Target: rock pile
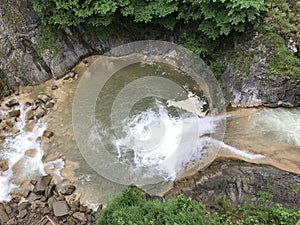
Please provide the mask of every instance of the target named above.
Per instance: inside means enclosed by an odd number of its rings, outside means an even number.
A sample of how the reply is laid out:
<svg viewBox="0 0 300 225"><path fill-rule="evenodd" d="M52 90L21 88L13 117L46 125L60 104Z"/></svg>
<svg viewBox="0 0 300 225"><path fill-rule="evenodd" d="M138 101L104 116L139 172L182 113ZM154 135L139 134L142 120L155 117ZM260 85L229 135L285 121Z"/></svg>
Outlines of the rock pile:
<svg viewBox="0 0 300 225"><path fill-rule="evenodd" d="M1 107L0 118L0 140L4 139L5 136L3 135L6 133L15 133L20 132L14 124L20 120L21 109L20 111L19 101L18 103L17 99L11 99L6 102L7 103L2 103Z"/></svg>
<svg viewBox="0 0 300 225"><path fill-rule="evenodd" d="M36 99L31 102L26 102L24 106L16 99L18 98L13 98L1 104L0 119L0 140L3 139L6 133L18 133L20 130L17 128L15 123L24 120L27 122L37 119L37 120L45 116L51 108L53 108L56 102L48 95L43 93L38 95ZM21 114L22 110L26 111L25 112L25 116ZM21 118L22 115L25 118Z"/></svg>
<svg viewBox="0 0 300 225"><path fill-rule="evenodd" d="M80 204L79 200L75 196L74 192L76 188L72 184L60 186L53 183L52 178L50 175L39 178L41 179L31 181L31 188L24 190L22 194L17 195L9 202L0 204L0 224L14 225L17 224L39 225L44 224L54 225L63 224L71 225L80 224L92 224L95 220L95 214L92 210L85 206Z"/></svg>

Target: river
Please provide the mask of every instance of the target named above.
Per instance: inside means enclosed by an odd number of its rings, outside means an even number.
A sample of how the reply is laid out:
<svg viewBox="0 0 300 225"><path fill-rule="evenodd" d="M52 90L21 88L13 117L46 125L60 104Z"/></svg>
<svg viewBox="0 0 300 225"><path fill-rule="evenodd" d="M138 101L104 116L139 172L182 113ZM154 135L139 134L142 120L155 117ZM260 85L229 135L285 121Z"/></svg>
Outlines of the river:
<svg viewBox="0 0 300 225"><path fill-rule="evenodd" d="M186 110L180 102L181 110L178 117L167 110L167 103L160 99L146 98L146 104L150 102L156 111L145 108L145 101L135 105L131 118L127 118L126 124L118 132L124 134L117 137L109 134L107 144L112 149L110 154L121 160L133 160L136 166L135 170L142 168L143 174L154 176L161 173L160 180L143 187L152 194L159 194L165 191L171 186L172 180L206 167L217 157L235 158L254 163L270 165L293 173L300 174L300 109L269 109L263 108L241 109L229 109L226 114L219 115L208 115L200 118L191 110ZM11 167L23 158L26 150L33 148L39 153L29 160L35 165L34 174L32 166L23 167L19 165L24 173L17 174L12 170L0 175L0 194L1 200L8 200L10 192L18 188L24 180L48 173L52 174L58 182L74 182L78 188L76 192L83 202L96 208L99 203L104 204L112 197L118 194L124 189L126 182L120 182L108 178L111 174L117 178L123 171L113 170L108 173L99 175L86 161L83 153L79 150L73 128L72 112L74 96L80 80L83 76L87 76L86 72L90 64L96 60L99 56L93 56L79 63L74 69L78 74L78 79L70 79L50 80L40 85L32 87L20 87L20 95L15 97L21 102L33 101L39 93L46 93L56 101L53 109L35 125L32 132L25 131L22 116L19 123L20 133L1 142L0 158L5 159L10 158ZM96 107L97 129L104 134L109 133L107 118L110 111L104 108L111 108L111 101L104 101L109 97L113 97L121 91L111 83L98 99ZM202 125L202 129L189 128L186 133L196 134L200 141L198 146L186 143L184 153L176 154L179 145L175 145L183 123L189 124L190 120ZM181 80L179 72L169 68L138 65L124 72L132 79L136 79L139 75L138 71L142 70L147 73L158 73L166 78L174 77ZM140 140L146 139L149 134L148 125L152 129L164 130L166 134L164 139L159 146L147 146L143 141L137 141L132 144L132 134ZM183 87L189 86L181 97L172 103L174 108L177 103L186 99L195 99L196 94L200 95L192 81L187 79L182 82ZM161 163L167 157L175 154L180 161L150 172L144 169L146 165L151 167ZM35 139L40 136L45 129L52 131L56 134L51 141L41 143ZM133 156L126 147L127 144L132 148L142 149L155 148L155 151L136 151ZM197 162L189 166L188 172L184 168L184 160ZM218 125L223 124L226 118L226 133L222 133L225 127L218 128ZM14 155L9 155L9 149L14 149ZM52 85L56 85L58 89L52 90ZM163 121L163 128L159 122ZM119 78L114 80L121 82Z"/></svg>

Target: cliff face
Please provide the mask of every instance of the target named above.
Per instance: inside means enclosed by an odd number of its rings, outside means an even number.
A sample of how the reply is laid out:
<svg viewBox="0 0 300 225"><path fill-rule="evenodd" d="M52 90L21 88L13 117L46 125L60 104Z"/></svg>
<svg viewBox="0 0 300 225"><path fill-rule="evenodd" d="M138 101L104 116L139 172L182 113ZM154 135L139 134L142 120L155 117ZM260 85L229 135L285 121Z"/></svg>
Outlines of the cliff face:
<svg viewBox="0 0 300 225"><path fill-rule="evenodd" d="M33 10L29 1L1 0L0 9L0 70L5 83L10 87L20 84L35 84L43 82L51 77L51 72L49 66L42 60L38 56L36 49L36 44L37 28L39 19Z"/></svg>
<svg viewBox="0 0 300 225"><path fill-rule="evenodd" d="M90 32L87 38L85 27L77 27L67 28L62 31L60 39L61 40L59 53L54 57L50 57L49 51L45 51L41 56L38 54L37 41L38 28L40 21L31 4L32 0L0 0L0 98L4 95L9 94L11 89L21 84L30 84L32 85L41 83L52 77L59 78L65 74L81 59L86 56L97 53L101 53L114 46L121 44L129 40L116 40L102 41L97 35ZM300 106L300 79L284 76L268 76L264 73L265 65L264 59L257 57L251 63L249 74L247 76L234 69L229 67L222 77L225 95L228 102L232 105L246 107L262 105L274 107L277 106Z"/></svg>
<svg viewBox="0 0 300 225"><path fill-rule="evenodd" d="M299 78L287 76L267 75L264 70L265 65L264 60L259 59L251 64L249 74L242 73L236 69L229 67L222 76L223 90L225 98L230 105L234 107L253 107L257 106L278 107L280 106L285 107L293 107L300 106L300 80Z"/></svg>
<svg viewBox="0 0 300 225"><path fill-rule="evenodd" d="M61 48L58 54L52 59L46 51L40 56L37 52L37 38L38 28L40 21L38 16L34 11L30 0L0 0L0 89L0 97L6 94L9 94L9 90L21 84L39 84L53 77L60 78L67 72L82 58L96 52L102 52L106 49L115 44L113 41L107 42L102 41L95 36L90 35L88 41L83 38L85 32L84 28L79 28L65 29L62 33L61 42L60 44Z"/></svg>

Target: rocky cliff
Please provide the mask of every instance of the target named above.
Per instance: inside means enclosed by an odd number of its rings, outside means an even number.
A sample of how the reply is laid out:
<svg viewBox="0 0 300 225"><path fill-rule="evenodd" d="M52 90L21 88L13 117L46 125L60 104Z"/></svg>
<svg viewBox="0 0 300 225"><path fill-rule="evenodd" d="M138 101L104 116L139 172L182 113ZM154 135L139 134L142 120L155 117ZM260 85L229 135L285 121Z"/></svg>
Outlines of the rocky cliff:
<svg viewBox="0 0 300 225"><path fill-rule="evenodd" d="M260 193L269 193L269 194L275 202L283 204L284 207L298 209L300 202L299 188L300 186L300 176L295 174L290 173L271 167L256 165L234 160L225 160L219 159L214 162L206 169L190 177L186 177L174 183L174 188L165 194L165 197L177 196L180 193L202 202L207 206L212 207L216 206L225 197L233 202L233 203L238 204L249 201L259 202L261 199Z"/></svg>
<svg viewBox="0 0 300 225"><path fill-rule="evenodd" d="M84 39L85 28L79 27L66 29L62 31L60 39L61 40L59 53L54 57L50 57L49 51L45 50L42 54L38 54L37 43L38 27L40 23L39 18L33 9L31 0L0 0L0 80L1 78L0 86L2 94L9 94L7 90L22 84L38 84L44 82L52 77L59 78L65 74L82 58L97 52L102 52L118 42L111 41L102 41L95 35L90 34L88 40Z"/></svg>
<svg viewBox="0 0 300 225"><path fill-rule="evenodd" d="M264 72L265 64L265 60L256 56L250 66L250 70L249 74L242 73L238 70L229 66L222 76L223 87L225 98L230 105L234 107L253 107L257 106L278 107L280 106L285 107L293 107L300 106L300 78L288 76L269 75Z"/></svg>

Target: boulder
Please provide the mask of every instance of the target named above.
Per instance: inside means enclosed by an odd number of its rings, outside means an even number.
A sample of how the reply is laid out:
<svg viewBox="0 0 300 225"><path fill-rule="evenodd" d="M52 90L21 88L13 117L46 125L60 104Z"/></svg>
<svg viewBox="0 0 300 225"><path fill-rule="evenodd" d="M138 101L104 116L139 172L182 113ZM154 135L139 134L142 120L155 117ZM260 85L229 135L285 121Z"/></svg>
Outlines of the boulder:
<svg viewBox="0 0 300 225"><path fill-rule="evenodd" d="M41 94L37 96L39 100L43 102L44 103L45 103L49 101L53 99L49 96L45 94Z"/></svg>
<svg viewBox="0 0 300 225"><path fill-rule="evenodd" d="M7 160L4 160L0 162L0 171L7 171L9 169L9 165Z"/></svg>
<svg viewBox="0 0 300 225"><path fill-rule="evenodd" d="M73 215L74 218L77 219L82 222L86 222L87 220L87 219L84 213L80 212L75 212Z"/></svg>
<svg viewBox="0 0 300 225"><path fill-rule="evenodd" d="M76 189L74 185L66 185L66 187L65 185L61 191L61 194L65 195L69 195L73 194L73 193L75 190Z"/></svg>
<svg viewBox="0 0 300 225"><path fill-rule="evenodd" d="M77 74L73 71L72 71L70 72L69 73L65 75L63 79L65 80L77 78L76 77Z"/></svg>
<svg viewBox="0 0 300 225"><path fill-rule="evenodd" d="M57 85L52 85L51 88L51 90L55 90L59 88L58 87Z"/></svg>
<svg viewBox="0 0 300 225"><path fill-rule="evenodd" d="M54 132L53 132L46 130L43 132L43 137L45 137L49 139L53 137L54 136Z"/></svg>
<svg viewBox="0 0 300 225"><path fill-rule="evenodd" d="M66 202L67 201L54 201L52 206L53 208L54 215L58 217L65 216L67 216L69 212L68 206Z"/></svg>
<svg viewBox="0 0 300 225"><path fill-rule="evenodd" d="M45 193L46 188L49 184L50 183L52 178L48 174L48 176L41 177L41 178L37 180L37 182L34 187L33 192L37 194L40 194Z"/></svg>
<svg viewBox="0 0 300 225"><path fill-rule="evenodd" d="M46 102L45 105L46 108L53 108L55 103L53 103L55 102L51 100L51 101Z"/></svg>
<svg viewBox="0 0 300 225"><path fill-rule="evenodd" d="M38 120L39 119L46 115L46 111L41 107L38 107L35 112L35 116Z"/></svg>
<svg viewBox="0 0 300 225"><path fill-rule="evenodd" d="M37 152L36 149L30 149L26 150L25 154L23 154L29 157L34 157L35 156Z"/></svg>
<svg viewBox="0 0 300 225"><path fill-rule="evenodd" d="M28 197L28 201L31 203L32 203L37 200L42 198L42 195L35 194L34 192L31 192Z"/></svg>
<svg viewBox="0 0 300 225"><path fill-rule="evenodd" d="M13 127L15 122L14 119L9 119L5 121L5 123L8 127L12 128Z"/></svg>
<svg viewBox="0 0 300 225"><path fill-rule="evenodd" d="M22 210L21 210L17 216L17 218L21 218L21 219L27 216L28 213L26 209Z"/></svg>
<svg viewBox="0 0 300 225"><path fill-rule="evenodd" d="M21 211L28 209L30 207L31 203L27 202L23 202L19 204L18 210Z"/></svg>
<svg viewBox="0 0 300 225"><path fill-rule="evenodd" d="M32 108L28 110L27 109L25 116L25 120L28 121L34 119L34 110L33 112Z"/></svg>
<svg viewBox="0 0 300 225"><path fill-rule="evenodd" d="M10 117L19 117L21 112L20 110L11 110L13 111L9 111L8 113Z"/></svg>
<svg viewBox="0 0 300 225"><path fill-rule="evenodd" d="M27 189L25 190L24 190L22 194L24 198L28 198L28 197L31 192L31 191Z"/></svg>
<svg viewBox="0 0 300 225"><path fill-rule="evenodd" d="M32 104L32 108L31 109L35 111L35 110L39 109L38 108L41 104L40 100L36 99L38 100L34 100Z"/></svg>
<svg viewBox="0 0 300 225"><path fill-rule="evenodd" d="M5 103L6 106L10 108L14 106L19 105L19 103L17 99L12 99Z"/></svg>

